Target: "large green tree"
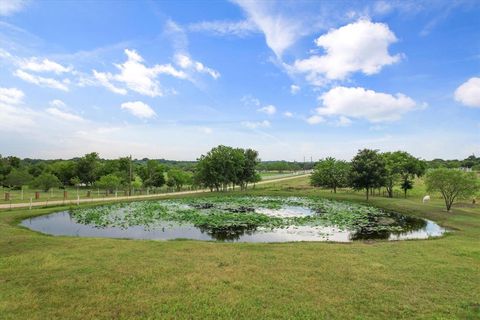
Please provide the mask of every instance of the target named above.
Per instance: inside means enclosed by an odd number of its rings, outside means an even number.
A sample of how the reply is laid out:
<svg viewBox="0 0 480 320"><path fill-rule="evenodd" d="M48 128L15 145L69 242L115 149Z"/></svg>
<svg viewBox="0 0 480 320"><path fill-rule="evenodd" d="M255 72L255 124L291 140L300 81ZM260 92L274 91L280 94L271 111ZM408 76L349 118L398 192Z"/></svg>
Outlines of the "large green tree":
<svg viewBox="0 0 480 320"><path fill-rule="evenodd" d="M148 160L143 164L137 168L136 172L137 171L142 180L145 187L159 187L163 186L166 182L165 177L165 170L164 166L159 163L158 161L154 160Z"/></svg>
<svg viewBox="0 0 480 320"><path fill-rule="evenodd" d="M332 157L328 157L325 159L320 161L315 165L313 174L312 174L310 179L313 186L330 188L336 193L338 187L344 187L348 185L348 178L350 171L350 166L346 161L338 160Z"/></svg>
<svg viewBox="0 0 480 320"><path fill-rule="evenodd" d="M36 187L40 188L46 192L52 188L57 187L59 187L61 184L60 180L53 174L51 173L44 172L36 178L35 179L33 185Z"/></svg>
<svg viewBox="0 0 480 320"><path fill-rule="evenodd" d="M116 175L114 174L109 174L99 178L99 180L95 182L95 184L98 188L107 190L110 192L112 192L117 189L122 185L122 179Z"/></svg>
<svg viewBox="0 0 480 320"><path fill-rule="evenodd" d="M358 190L365 189L367 202L369 199L369 193L373 188L377 188L385 184L386 171L385 166L385 162L383 158L379 153L378 150L364 149L358 152L351 162L350 181L353 188Z"/></svg>
<svg viewBox="0 0 480 320"><path fill-rule="evenodd" d="M10 172L5 178L4 183L5 186L16 188L20 188L25 185L27 185L32 182L33 178L33 176L29 174L26 170L17 169L13 168Z"/></svg>
<svg viewBox="0 0 480 320"><path fill-rule="evenodd" d="M431 192L440 192L444 200L447 211L450 212L452 206L456 199L462 199L475 195L479 188L479 184L478 179L475 173L452 169L441 168L439 169L435 169L427 173L425 182L427 186L427 190Z"/></svg>
<svg viewBox="0 0 480 320"><path fill-rule="evenodd" d="M413 188L413 179L417 176L423 175L425 171L425 166L424 162L403 151L397 151L393 152L386 152L382 154L385 164L386 173L385 178L385 186L389 197L392 198L394 186L399 183L404 192L405 198L409 189Z"/></svg>
<svg viewBox="0 0 480 320"><path fill-rule="evenodd" d="M99 158L98 153L92 152L79 159L77 163L77 175L81 181L87 185L91 185L96 181L98 177L99 163Z"/></svg>

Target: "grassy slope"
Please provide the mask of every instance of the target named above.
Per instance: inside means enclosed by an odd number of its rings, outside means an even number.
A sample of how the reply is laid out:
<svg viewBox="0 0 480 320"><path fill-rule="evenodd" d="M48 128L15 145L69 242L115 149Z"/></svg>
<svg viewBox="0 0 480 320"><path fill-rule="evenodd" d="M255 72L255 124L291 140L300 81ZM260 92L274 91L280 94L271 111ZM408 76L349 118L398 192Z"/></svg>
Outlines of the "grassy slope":
<svg viewBox="0 0 480 320"><path fill-rule="evenodd" d="M359 242L351 244L310 243L256 244L239 244L187 241L142 241L54 237L39 234L14 226L21 218L53 211L43 209L0 212L0 318L13 319L26 318L30 319L147 318L317 318L390 319L394 318L457 319L480 319L480 209L468 207L456 208L453 214L444 213L439 200L423 206L418 198L405 200L397 199L373 198L371 202L377 205L429 218L456 230L453 234L434 240L391 242ZM342 193L335 196L329 192L309 189L306 185L306 179L297 179L274 186L258 188L252 193L323 196L362 201L361 194Z"/></svg>

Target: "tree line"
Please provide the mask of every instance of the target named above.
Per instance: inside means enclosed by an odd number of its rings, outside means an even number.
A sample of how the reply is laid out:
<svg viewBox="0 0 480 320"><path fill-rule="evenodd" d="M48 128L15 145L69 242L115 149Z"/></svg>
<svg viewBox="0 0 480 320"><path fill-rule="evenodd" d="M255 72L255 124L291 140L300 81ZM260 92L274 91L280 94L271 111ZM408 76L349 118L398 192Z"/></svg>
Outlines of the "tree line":
<svg viewBox="0 0 480 320"><path fill-rule="evenodd" d="M392 198L394 194L394 187L398 186L403 190L405 199L408 191L414 187L414 178L426 175L425 181L428 192L439 192L445 201L446 208L449 212L456 199L474 196L480 187L476 173L452 168L441 167L429 169L426 161L419 159L404 151L387 152L381 153L377 150L364 149L359 151L350 162L343 161L330 157L321 160L316 164L310 181L313 186L331 188L335 194L338 188L348 187L357 190L364 190L367 201L376 189L385 188L388 197Z"/></svg>

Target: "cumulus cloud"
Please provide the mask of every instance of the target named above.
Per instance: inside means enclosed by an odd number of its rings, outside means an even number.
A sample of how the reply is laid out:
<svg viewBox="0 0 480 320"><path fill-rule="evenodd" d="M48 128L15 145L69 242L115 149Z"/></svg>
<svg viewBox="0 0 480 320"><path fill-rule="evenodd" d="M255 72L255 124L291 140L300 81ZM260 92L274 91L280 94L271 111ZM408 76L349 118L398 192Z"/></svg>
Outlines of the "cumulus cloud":
<svg viewBox="0 0 480 320"><path fill-rule="evenodd" d="M26 7L27 3L27 1L23 0L1 0L0 3L0 16L8 16L13 14L22 10Z"/></svg>
<svg viewBox="0 0 480 320"><path fill-rule="evenodd" d="M261 108L257 109L258 112L261 112L270 115L272 115L276 113L276 107L273 105L268 105Z"/></svg>
<svg viewBox="0 0 480 320"><path fill-rule="evenodd" d="M454 95L455 96L455 100L467 106L472 107L480 107L480 78L476 77L472 77L464 83L457 88Z"/></svg>
<svg viewBox="0 0 480 320"><path fill-rule="evenodd" d="M323 94L320 98L322 105L317 110L319 116L341 116L349 118L365 119L374 123L379 122L399 120L404 114L417 108L417 104L414 100L407 96L399 93L394 95L377 92L359 87L345 87L339 86L332 89ZM343 123L348 122L344 118Z"/></svg>
<svg viewBox="0 0 480 320"><path fill-rule="evenodd" d="M388 51L389 45L397 41L395 34L389 29L388 25L381 23L374 23L368 20L360 20L358 21L330 31L315 40L316 45L324 50L326 54L320 55L313 55L306 59L295 61L291 69L293 72L304 73L307 75L307 80L316 85L322 85L329 80L343 80L349 77L353 72L361 72L367 75L371 75L379 72L385 66L398 62L401 58L401 54L391 55Z"/></svg>
<svg viewBox="0 0 480 320"><path fill-rule="evenodd" d="M192 60L188 55L180 53L179 53L175 55L175 60L177 65L179 65L182 69L191 70L195 71L199 73L204 73L210 75L212 78L217 79L220 77L220 73L217 71L206 66L200 62Z"/></svg>
<svg viewBox="0 0 480 320"><path fill-rule="evenodd" d="M267 128L271 126L271 124L268 120L264 120L264 121L255 122L249 121L245 121L241 123L244 127L246 127L250 129L265 128Z"/></svg>
<svg viewBox="0 0 480 320"><path fill-rule="evenodd" d="M155 111L148 105L140 101L136 101L132 102L126 102L122 104L121 105L121 109L127 110L129 112L133 115L139 118L143 119L147 119L155 117L156 115Z"/></svg>
<svg viewBox="0 0 480 320"><path fill-rule="evenodd" d="M286 111L282 114L286 117L289 118L293 117L293 113L289 111Z"/></svg>
<svg viewBox="0 0 480 320"><path fill-rule="evenodd" d="M124 49L128 60L121 64L114 64L120 73L115 74L93 70L93 75L100 85L104 86L112 92L123 95L127 93L127 89L151 97L161 96L165 93L161 90L161 86L157 79L158 75L165 74L182 79L187 79L187 74L180 70L176 70L171 64L160 65L156 65L149 67L144 64L144 59L134 50Z"/></svg>
<svg viewBox="0 0 480 320"><path fill-rule="evenodd" d="M52 78L44 77L29 73L20 69L15 71L14 75L23 80L30 83L35 84L39 86L52 88L57 89L64 91L69 91L69 86L68 88L69 80L64 78L62 81Z"/></svg>

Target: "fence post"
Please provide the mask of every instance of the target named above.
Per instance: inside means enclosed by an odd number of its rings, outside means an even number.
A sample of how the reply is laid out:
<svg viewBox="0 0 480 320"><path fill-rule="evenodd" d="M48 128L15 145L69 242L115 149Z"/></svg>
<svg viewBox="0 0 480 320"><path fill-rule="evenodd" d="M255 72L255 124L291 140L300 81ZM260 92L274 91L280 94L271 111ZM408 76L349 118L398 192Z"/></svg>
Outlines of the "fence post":
<svg viewBox="0 0 480 320"><path fill-rule="evenodd" d="M77 194L77 206L79 206L80 198Z"/></svg>
<svg viewBox="0 0 480 320"><path fill-rule="evenodd" d="M30 197L30 201L29 210L33 209L32 208L32 197Z"/></svg>

